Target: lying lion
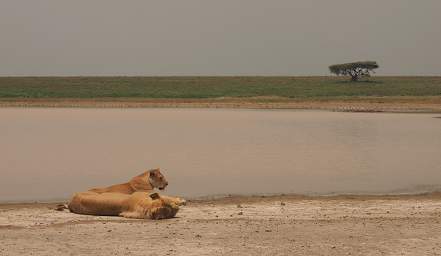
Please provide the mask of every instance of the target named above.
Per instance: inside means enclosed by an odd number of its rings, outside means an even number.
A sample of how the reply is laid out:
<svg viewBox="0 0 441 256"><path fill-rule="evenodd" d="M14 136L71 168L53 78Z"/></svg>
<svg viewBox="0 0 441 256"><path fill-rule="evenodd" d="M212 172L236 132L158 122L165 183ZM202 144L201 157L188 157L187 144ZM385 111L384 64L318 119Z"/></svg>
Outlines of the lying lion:
<svg viewBox="0 0 441 256"><path fill-rule="evenodd" d="M173 218L179 210L179 206L185 203L184 200L177 198L161 196L157 193L150 194L146 192L136 192L130 195L118 193L103 193L99 194L94 192L89 191L75 194L68 206L69 210L74 213L90 215L111 216L119 216L128 218L151 219L158 219Z"/></svg>
<svg viewBox="0 0 441 256"><path fill-rule="evenodd" d="M155 169L149 170L131 179L129 182L121 184L114 185L104 188L95 188L88 191L99 193L105 193L110 192L127 194L131 194L135 192L146 192L151 191L155 188L158 188L160 190L164 190L168 183L164 176L161 173L159 168Z"/></svg>

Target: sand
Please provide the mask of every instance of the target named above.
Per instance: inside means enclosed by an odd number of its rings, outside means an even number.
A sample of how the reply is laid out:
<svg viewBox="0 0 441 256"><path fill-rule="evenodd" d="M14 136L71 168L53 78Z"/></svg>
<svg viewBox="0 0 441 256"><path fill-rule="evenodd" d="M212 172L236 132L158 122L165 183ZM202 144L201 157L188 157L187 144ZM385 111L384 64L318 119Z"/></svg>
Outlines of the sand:
<svg viewBox="0 0 441 256"><path fill-rule="evenodd" d="M294 99L279 97L262 97L228 98L192 99L169 99L113 98L79 99L0 99L0 107L73 107L96 108L230 108L253 109L288 109L311 110L321 110L345 112L379 112L402 113L441 113L441 97L406 97L372 97L340 99Z"/></svg>
<svg viewBox="0 0 441 256"><path fill-rule="evenodd" d="M385 196L373 197L365 196L313 197L291 196L256 197L232 197L223 199L190 201L187 206L182 207L176 218L161 221L124 219L119 217L101 217L78 215L65 211L61 212L53 210L54 204L0 205L0 255L441 255L441 195L435 194L420 196Z"/></svg>

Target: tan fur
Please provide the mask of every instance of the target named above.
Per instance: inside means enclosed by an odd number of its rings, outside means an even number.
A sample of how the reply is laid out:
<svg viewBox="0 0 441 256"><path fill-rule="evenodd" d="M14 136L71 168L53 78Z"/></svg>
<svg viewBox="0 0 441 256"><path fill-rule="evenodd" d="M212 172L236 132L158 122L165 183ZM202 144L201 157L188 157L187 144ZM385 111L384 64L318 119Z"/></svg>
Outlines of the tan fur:
<svg viewBox="0 0 441 256"><path fill-rule="evenodd" d="M158 169L154 169L146 171L139 175L132 178L129 182L110 186L103 188L96 188L88 190L97 193L114 193L131 194L135 192L147 192L152 191L155 187L161 190L165 188L169 184L165 178L160 171L159 167Z"/></svg>
<svg viewBox="0 0 441 256"><path fill-rule="evenodd" d="M157 193L152 194L145 192L135 192L130 195L118 193L97 193L90 191L75 194L68 206L69 210L73 213L91 215L114 216L120 216L128 218L136 218L143 219L147 218L154 219L160 219L171 218L175 216L179 209L179 205L185 204L185 200L177 198L163 196L159 196Z"/></svg>

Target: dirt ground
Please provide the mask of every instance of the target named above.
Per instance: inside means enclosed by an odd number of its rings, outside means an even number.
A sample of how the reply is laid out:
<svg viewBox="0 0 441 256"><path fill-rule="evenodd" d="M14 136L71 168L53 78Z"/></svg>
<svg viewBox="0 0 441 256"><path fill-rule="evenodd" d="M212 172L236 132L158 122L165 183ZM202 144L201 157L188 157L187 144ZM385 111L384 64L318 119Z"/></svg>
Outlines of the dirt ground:
<svg viewBox="0 0 441 256"><path fill-rule="evenodd" d="M441 113L441 97L372 97L338 100L327 99L321 100L307 99L303 100L278 97L250 97L248 98L225 98L203 99L148 99L124 98L73 99L0 99L0 107L63 107L106 108L230 108L253 109L290 109L313 110L322 110L348 112L391 112L400 113L404 112L417 113Z"/></svg>
<svg viewBox="0 0 441 256"><path fill-rule="evenodd" d="M378 197L360 196L319 197L283 196L261 197L234 197L212 200L191 201L181 209L176 218L158 221L125 219L118 217L101 217L78 215L65 211L61 212L53 210L54 204L16 204L0 205L0 255L441 255L441 196L437 194L418 196L382 196Z"/></svg>

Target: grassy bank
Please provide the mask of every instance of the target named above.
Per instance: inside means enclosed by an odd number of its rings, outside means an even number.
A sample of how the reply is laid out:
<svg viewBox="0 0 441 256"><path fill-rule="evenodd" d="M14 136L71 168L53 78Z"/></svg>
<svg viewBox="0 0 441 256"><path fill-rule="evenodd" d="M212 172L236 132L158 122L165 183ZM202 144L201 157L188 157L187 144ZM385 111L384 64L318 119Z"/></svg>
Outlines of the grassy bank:
<svg viewBox="0 0 441 256"><path fill-rule="evenodd" d="M358 112L414 112L441 113L441 77L375 77L363 82L349 82L347 78L329 77L0 77L0 107L53 107L146 108L171 107L200 108L242 108L265 109L307 109Z"/></svg>
<svg viewBox="0 0 441 256"><path fill-rule="evenodd" d="M337 99L353 99L371 97L413 97L432 96L441 97L441 77L376 77L364 82L348 82L346 78L328 77L0 77L0 99L10 99L14 98L29 99L90 99L103 98L112 99L123 98L128 99L132 98L143 99L203 99L218 98L271 97L304 100Z"/></svg>

